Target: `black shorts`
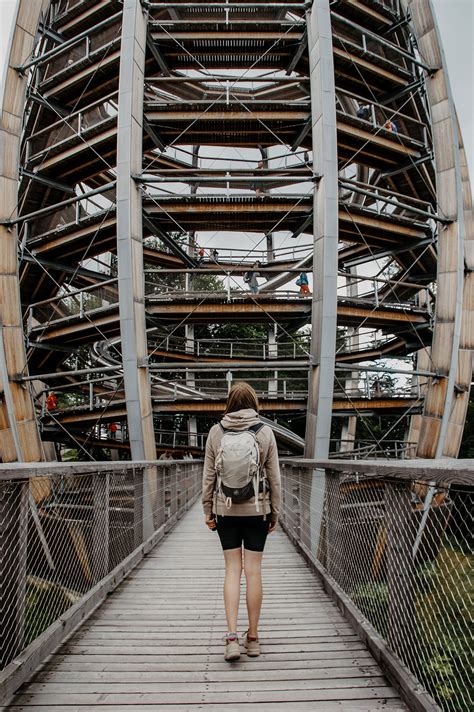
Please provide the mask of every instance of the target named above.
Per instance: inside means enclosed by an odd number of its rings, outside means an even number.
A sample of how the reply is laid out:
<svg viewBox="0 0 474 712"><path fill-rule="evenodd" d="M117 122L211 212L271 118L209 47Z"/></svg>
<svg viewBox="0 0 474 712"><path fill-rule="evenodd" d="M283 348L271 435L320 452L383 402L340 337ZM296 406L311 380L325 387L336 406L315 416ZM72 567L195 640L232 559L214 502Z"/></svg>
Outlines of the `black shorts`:
<svg viewBox="0 0 474 712"><path fill-rule="evenodd" d="M216 518L217 524L217 530L222 546L224 550L239 548L243 545L245 549L258 552L263 552L268 532L268 528L270 524L270 517L267 515L266 521L262 516L219 516Z"/></svg>

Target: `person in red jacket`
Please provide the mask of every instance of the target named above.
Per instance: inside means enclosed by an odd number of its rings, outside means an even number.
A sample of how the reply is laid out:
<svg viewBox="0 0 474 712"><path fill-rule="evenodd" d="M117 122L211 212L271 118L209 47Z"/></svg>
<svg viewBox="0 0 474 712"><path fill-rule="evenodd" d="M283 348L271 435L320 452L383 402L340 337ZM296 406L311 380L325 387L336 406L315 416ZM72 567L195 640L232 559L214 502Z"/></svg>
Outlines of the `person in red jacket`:
<svg viewBox="0 0 474 712"><path fill-rule="evenodd" d="M51 412L56 410L57 409L58 399L56 395L53 391L50 391L46 399L46 408L48 412Z"/></svg>

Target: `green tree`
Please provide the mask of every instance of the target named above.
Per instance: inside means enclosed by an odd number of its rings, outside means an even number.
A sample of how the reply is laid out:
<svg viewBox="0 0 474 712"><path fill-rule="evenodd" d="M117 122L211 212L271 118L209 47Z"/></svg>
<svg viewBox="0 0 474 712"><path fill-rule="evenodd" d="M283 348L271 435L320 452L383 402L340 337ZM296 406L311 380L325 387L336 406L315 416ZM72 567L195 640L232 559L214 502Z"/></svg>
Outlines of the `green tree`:
<svg viewBox="0 0 474 712"><path fill-rule="evenodd" d="M468 406L464 429L463 437L459 454L459 458L474 458L474 400L471 399Z"/></svg>

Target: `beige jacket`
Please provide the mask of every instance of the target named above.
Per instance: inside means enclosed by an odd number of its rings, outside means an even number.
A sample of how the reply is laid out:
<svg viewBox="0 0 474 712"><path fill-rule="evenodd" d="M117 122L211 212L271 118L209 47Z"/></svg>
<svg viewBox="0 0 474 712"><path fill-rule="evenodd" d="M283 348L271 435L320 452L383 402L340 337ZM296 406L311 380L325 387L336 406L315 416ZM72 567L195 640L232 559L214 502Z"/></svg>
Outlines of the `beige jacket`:
<svg viewBox="0 0 474 712"><path fill-rule="evenodd" d="M217 424L211 428L207 439L203 475L203 487L202 502L205 515L210 516L211 512L220 516L253 516L258 515L255 504L255 497L240 503L233 503L230 508L226 508L224 498L215 492L216 479L215 460L223 434L222 428ZM264 469L271 490L265 493L265 503L263 499L263 493L259 493L260 513L271 514L271 520L277 521L280 509L281 484L277 445L273 432L269 426L265 426L257 432L256 437L260 452L260 462ZM258 414L252 409L245 409L224 415L221 423L224 428L235 430L244 430L259 422Z"/></svg>

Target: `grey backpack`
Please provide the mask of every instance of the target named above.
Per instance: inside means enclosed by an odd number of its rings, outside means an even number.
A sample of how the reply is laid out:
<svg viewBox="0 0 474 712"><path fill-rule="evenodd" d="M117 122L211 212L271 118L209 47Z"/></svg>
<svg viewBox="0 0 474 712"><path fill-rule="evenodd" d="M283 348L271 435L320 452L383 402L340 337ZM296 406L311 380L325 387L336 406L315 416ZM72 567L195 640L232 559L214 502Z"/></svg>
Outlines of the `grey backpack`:
<svg viewBox="0 0 474 712"><path fill-rule="evenodd" d="M256 434L265 424L258 423L245 430L232 430L221 427L224 433L215 459L216 479L216 490L225 498L226 508L230 508L233 502L240 503L248 500L255 496L256 511L260 512L258 492L266 490L266 480L260 462L260 453Z"/></svg>

